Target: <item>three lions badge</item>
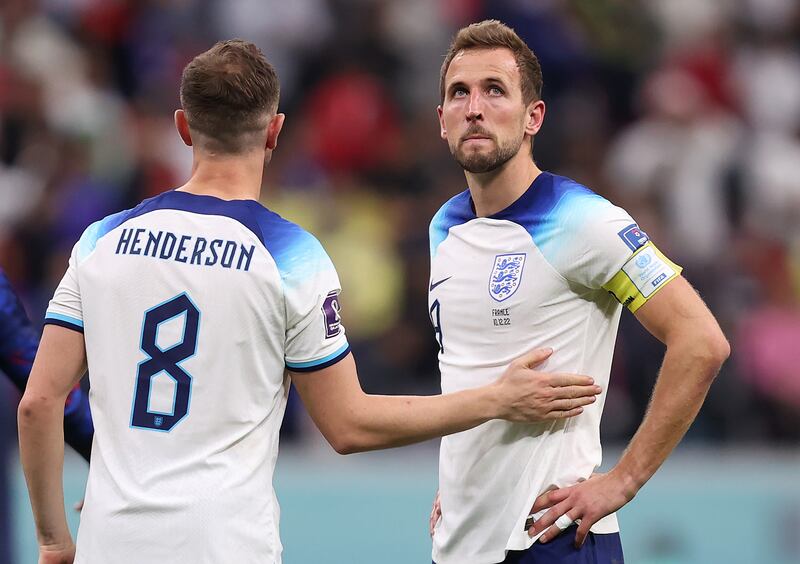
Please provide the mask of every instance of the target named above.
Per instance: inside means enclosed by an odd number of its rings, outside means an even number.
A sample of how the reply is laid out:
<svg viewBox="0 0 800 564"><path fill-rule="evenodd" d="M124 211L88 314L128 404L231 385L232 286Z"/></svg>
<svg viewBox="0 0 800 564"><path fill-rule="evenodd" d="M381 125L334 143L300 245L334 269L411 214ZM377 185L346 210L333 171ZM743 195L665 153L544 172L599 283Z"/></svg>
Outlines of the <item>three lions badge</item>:
<svg viewBox="0 0 800 564"><path fill-rule="evenodd" d="M496 301L501 302L512 296L518 288L521 280L526 257L526 253L510 254L496 255L489 282L489 292L491 297Z"/></svg>

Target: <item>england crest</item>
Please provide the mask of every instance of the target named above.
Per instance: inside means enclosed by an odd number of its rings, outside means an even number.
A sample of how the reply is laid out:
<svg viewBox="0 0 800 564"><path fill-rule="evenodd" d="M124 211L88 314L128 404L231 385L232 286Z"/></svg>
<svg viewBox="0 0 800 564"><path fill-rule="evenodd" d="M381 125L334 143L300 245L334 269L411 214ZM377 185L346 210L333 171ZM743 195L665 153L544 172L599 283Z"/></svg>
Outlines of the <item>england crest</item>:
<svg viewBox="0 0 800 564"><path fill-rule="evenodd" d="M516 291L520 283L526 256L525 252L518 254L505 254L496 256L493 269L489 281L489 293L494 300L501 302L512 296Z"/></svg>

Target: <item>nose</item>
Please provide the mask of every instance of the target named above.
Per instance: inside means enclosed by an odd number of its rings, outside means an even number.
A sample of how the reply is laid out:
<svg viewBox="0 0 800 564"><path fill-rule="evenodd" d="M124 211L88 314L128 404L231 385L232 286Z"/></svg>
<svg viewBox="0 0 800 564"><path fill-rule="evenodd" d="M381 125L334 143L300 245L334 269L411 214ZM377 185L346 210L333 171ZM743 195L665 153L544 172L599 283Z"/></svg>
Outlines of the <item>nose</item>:
<svg viewBox="0 0 800 564"><path fill-rule="evenodd" d="M482 106L481 93L476 89L470 93L469 103L466 116L468 121L474 121L482 118Z"/></svg>

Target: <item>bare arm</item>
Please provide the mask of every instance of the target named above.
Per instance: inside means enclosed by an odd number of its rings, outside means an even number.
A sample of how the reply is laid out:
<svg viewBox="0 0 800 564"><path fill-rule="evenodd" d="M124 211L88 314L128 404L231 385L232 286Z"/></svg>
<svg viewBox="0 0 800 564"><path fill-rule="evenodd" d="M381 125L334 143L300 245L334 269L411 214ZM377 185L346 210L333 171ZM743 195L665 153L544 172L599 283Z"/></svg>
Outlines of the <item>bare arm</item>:
<svg viewBox="0 0 800 564"><path fill-rule="evenodd" d="M86 362L84 339L82 334L59 326L47 325L44 330L25 393L19 405L18 414L20 453L37 529L37 535L41 551L65 552L74 551L65 516L62 481L63 475L64 439L63 430L64 404L69 393L85 372Z"/></svg>
<svg viewBox="0 0 800 564"><path fill-rule="evenodd" d="M572 520L582 519L576 537L576 544L582 544L589 529L596 521L618 509L630 500L658 469L683 436L695 418L718 371L730 352L729 345L712 314L685 279L678 277L642 306L635 314L638 320L667 347L661 370L655 385L647 412L640 426L617 465L609 472L577 485L541 494L532 508L532 513L551 507L549 511L536 522L529 532L533 536L551 527L541 539L545 543L561 531L552 524L563 514Z"/></svg>
<svg viewBox="0 0 800 564"><path fill-rule="evenodd" d="M550 349L537 349L514 361L497 382L481 387L450 394L430 396L386 396L365 394L361 388L352 354L333 366L312 373L292 373L293 380L313 420L336 451L343 454L405 445L465 430L495 418L519 421L535 421L573 416L582 412L582 406L592 402L600 390L589 377L571 374L546 374L532 369L552 354Z"/></svg>
<svg viewBox="0 0 800 564"><path fill-rule="evenodd" d="M670 292L657 302L645 304L636 313L637 318L649 332L668 346L660 373L655 385L648 410L637 432L614 470L629 487L630 494L635 494L652 476L684 435L695 418L719 369L730 353L729 344L711 313L690 285L681 276L660 293Z"/></svg>

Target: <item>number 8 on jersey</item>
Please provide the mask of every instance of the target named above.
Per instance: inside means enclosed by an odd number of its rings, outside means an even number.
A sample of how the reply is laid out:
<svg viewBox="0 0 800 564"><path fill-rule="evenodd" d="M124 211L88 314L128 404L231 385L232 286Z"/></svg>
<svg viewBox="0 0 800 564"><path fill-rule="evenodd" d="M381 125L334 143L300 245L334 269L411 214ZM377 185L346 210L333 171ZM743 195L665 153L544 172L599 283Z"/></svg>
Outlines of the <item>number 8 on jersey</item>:
<svg viewBox="0 0 800 564"><path fill-rule="evenodd" d="M139 364L131 420L131 427L168 432L188 414L193 377L180 367L180 363L192 357L196 353L200 315L199 310L185 292L145 312L140 345L142 352L148 355L147 359ZM150 400L154 377L164 372L175 381L172 412L162 412L151 409ZM163 350L158 343L158 333L160 325L182 315L184 315L183 336L179 342Z"/></svg>

